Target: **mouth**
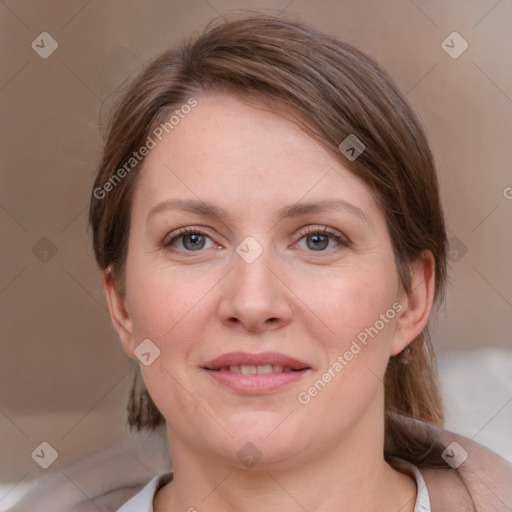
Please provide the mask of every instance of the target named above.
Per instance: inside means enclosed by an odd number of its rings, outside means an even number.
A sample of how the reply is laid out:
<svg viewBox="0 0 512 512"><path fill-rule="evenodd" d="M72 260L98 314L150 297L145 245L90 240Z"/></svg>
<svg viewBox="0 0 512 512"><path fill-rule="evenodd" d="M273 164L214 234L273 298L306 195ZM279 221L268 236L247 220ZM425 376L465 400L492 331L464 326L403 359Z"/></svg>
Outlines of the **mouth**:
<svg viewBox="0 0 512 512"><path fill-rule="evenodd" d="M240 373L246 375L265 374L298 371L310 368L307 364L297 359L287 355L276 352L264 352L256 354L245 352L232 352L220 356L203 365L204 369L219 371L229 371L232 373Z"/></svg>
<svg viewBox="0 0 512 512"><path fill-rule="evenodd" d="M279 353L271 352L256 354L238 352L223 355L207 363L201 367L218 383L239 393L253 395L269 393L275 391L300 379L313 370L308 365L294 358Z"/></svg>
<svg viewBox="0 0 512 512"><path fill-rule="evenodd" d="M252 375L263 375L275 373L281 373L294 372L301 371L308 368L298 369L294 369L288 366L279 365L271 364L265 365L235 365L225 366L217 369L211 368L205 368L213 371L230 372L235 374Z"/></svg>

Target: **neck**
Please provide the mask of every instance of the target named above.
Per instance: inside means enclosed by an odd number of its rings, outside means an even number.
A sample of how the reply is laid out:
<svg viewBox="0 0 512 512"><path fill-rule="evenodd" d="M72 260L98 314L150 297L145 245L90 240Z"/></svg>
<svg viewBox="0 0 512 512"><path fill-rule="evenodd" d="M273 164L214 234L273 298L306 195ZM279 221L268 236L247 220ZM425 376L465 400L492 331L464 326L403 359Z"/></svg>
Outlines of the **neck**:
<svg viewBox="0 0 512 512"><path fill-rule="evenodd" d="M279 464L256 465L248 470L218 456L205 457L203 450L177 439L173 432L168 432L174 471L174 480L158 492L154 504L155 512L168 512L176 510L203 510L230 512L240 511L249 512L280 512L306 510L312 512L323 510L360 511L374 510L412 512L414 507L416 492L416 485L411 477L397 471L385 462L383 456L383 418L378 429L379 418L371 417L351 430L358 435L335 438L327 443L324 451L299 455Z"/></svg>

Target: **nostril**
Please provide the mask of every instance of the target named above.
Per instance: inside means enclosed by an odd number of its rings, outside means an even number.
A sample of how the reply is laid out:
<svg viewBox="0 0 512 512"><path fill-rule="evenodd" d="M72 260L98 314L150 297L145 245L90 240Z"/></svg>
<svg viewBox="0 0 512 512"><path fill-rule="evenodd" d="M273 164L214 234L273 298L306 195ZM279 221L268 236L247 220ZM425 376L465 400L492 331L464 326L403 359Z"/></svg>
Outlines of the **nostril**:
<svg viewBox="0 0 512 512"><path fill-rule="evenodd" d="M283 321L280 317L266 317L263 315L259 317L250 315L246 318L241 315L239 316L226 316L223 320L224 324L234 329L238 329L242 328L249 332L259 332L263 330L274 329L278 328Z"/></svg>

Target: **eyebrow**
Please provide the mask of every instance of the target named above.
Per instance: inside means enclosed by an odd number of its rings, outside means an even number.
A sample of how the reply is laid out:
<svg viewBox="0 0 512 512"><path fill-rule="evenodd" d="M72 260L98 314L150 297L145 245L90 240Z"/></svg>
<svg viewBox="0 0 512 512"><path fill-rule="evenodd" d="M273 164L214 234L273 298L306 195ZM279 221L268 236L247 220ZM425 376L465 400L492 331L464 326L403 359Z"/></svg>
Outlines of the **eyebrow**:
<svg viewBox="0 0 512 512"><path fill-rule="evenodd" d="M362 220L371 227L371 224L368 218L363 211L363 210L349 202L342 199L333 199L331 200L325 200L317 202L302 202L283 207L278 210L276 215L278 220L282 220L286 218L291 218L306 214L314 213L318 213L329 210L344 210L348 212Z"/></svg>
<svg viewBox="0 0 512 512"><path fill-rule="evenodd" d="M292 218L307 214L315 213L319 213L330 210L344 210L362 220L370 227L372 226L368 218L360 208L342 199L334 199L315 202L302 202L282 207L275 214L277 222L288 218ZM227 210L207 202L201 200L189 199L170 199L159 203L151 208L147 216L147 220L158 213L169 210L179 209L204 216L214 218L222 222L231 220L231 215Z"/></svg>

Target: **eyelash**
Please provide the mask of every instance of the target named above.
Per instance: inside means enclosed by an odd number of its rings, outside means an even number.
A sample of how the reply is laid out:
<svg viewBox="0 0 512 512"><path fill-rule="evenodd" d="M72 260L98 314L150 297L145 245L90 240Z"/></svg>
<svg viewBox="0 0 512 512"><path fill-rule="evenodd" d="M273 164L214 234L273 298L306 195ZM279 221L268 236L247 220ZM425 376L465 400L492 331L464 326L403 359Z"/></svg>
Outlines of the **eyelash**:
<svg viewBox="0 0 512 512"><path fill-rule="evenodd" d="M309 235L319 234L322 235L326 235L333 239L339 246L344 247L349 247L350 243L348 239L344 235L339 235L331 230L327 227L320 228L316 227L307 227L299 233L299 241L305 237ZM332 249L324 251L309 251L313 253L315 252L328 253L338 249Z"/></svg>
<svg viewBox="0 0 512 512"><path fill-rule="evenodd" d="M308 236L316 234L329 236L332 239L341 247L345 248L350 246L350 242L347 238L332 231L327 227L320 228L316 227L308 227L299 232L299 241ZM209 235L200 229L190 227L180 228L174 236L169 239L167 234L160 243L161 247L172 250L172 244L179 239L187 235L194 234L200 235L212 239ZM321 251L308 251L312 253L318 252L321 253L329 253L335 250L340 250L338 248ZM183 252L192 253L202 251L188 251L184 250Z"/></svg>
<svg viewBox="0 0 512 512"><path fill-rule="evenodd" d="M170 246L177 240L187 235L194 234L204 236L210 238L209 235L200 229L198 229L191 227L187 227L183 228L180 228L177 232L173 237L169 239L168 235L165 236L160 245L164 248L171 248ZM187 252L195 252L193 251L184 251Z"/></svg>

